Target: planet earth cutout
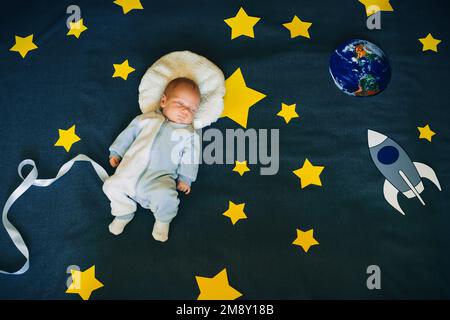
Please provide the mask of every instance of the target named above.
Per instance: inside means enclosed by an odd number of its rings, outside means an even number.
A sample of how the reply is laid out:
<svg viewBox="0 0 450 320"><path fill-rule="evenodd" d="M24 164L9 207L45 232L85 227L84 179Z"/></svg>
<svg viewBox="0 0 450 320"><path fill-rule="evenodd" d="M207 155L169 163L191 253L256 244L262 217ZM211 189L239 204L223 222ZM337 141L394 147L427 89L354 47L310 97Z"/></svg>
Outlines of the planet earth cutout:
<svg viewBox="0 0 450 320"><path fill-rule="evenodd" d="M383 51L377 46L369 41L357 39L352 39L338 46L333 52L330 59L329 71L337 87L346 94L353 96L373 96L383 91L387 87L391 77L391 68L387 57Z"/></svg>

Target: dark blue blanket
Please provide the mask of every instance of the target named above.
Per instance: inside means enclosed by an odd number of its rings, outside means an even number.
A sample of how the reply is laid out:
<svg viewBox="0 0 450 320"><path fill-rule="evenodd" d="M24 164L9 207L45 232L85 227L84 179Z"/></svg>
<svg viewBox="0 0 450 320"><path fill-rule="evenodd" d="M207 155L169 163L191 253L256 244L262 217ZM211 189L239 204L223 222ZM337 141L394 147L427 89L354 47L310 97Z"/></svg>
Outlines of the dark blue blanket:
<svg viewBox="0 0 450 320"><path fill-rule="evenodd" d="M140 112L137 101L139 82L147 67L164 54L178 50L191 50L207 57L221 67L227 78L240 66L250 87L265 93L267 97L250 109L248 128L280 129L280 169L276 176L260 176L257 164L242 177L232 171L233 165L202 165L190 196L182 196L179 214L173 222L169 241L162 245L151 237L152 214L141 209L123 235L114 238L106 229L111 219L108 200L101 190L101 182L88 164L76 164L70 173L48 188L32 188L11 208L10 219L22 233L31 251L31 269L22 276L0 276L0 299L81 299L76 295L66 295L67 266L78 265L83 270L95 264L97 277L105 286L93 293L92 299L196 299L199 292L194 276L212 277L226 267L230 282L246 299L387 298L450 298L450 214L447 189L450 185L449 99L448 78L450 62L448 4L444 1L391 1L395 11L382 13L382 30L367 30L364 6L357 1L296 1L159 1L141 0L145 9L124 14L112 1L78 0L87 29L79 39L66 36L66 9L73 1L12 1L2 5L0 24L0 138L1 206L21 181L17 174L17 165L27 157L36 161L41 179L54 177L61 164L82 152L108 168L108 147L120 131ZM385 202L382 191L384 179L371 160L367 145L368 128L385 133L402 145L414 161L425 162L435 169L443 188L441 193L427 180L422 194L427 204L424 208L417 200L399 197L407 216L400 215ZM388 54L392 67L392 80L386 91L372 98L353 98L338 92L328 72L329 55L337 44L348 38L364 38L377 44ZM230 29L223 20L234 16L242 4L249 15L262 17L255 29L255 38L230 39ZM301 189L299 180L292 172L302 165L306 158L325 168L321 176L323 186ZM24 261L2 227L0 233L0 269L16 270ZM282 24L291 21L294 14L314 24L310 27L311 40L302 37L291 39ZM33 33L38 49L30 52L25 59L11 51L15 35L26 36ZM60 130L74 125L81 140L67 153L63 148L54 146ZM293 244L297 229L313 229L319 244L306 252ZM228 209L228 201L244 204L248 219L239 221L234 227L222 213ZM287 125L277 115L282 103L296 103L300 118ZM378 265L381 270L381 290L367 290L368 265ZM430 33L442 41L438 53L423 52L418 39ZM126 60L136 69L127 80L112 78L113 66ZM419 140L417 127L429 124L436 133L431 142ZM220 130L241 127L225 117L213 125Z"/></svg>

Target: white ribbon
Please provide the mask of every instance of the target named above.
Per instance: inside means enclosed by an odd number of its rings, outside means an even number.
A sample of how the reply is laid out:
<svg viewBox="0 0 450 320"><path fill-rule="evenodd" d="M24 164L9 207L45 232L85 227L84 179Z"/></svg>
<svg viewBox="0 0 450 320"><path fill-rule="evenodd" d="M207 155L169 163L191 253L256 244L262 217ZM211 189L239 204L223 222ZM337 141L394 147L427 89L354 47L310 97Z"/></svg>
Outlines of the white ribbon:
<svg viewBox="0 0 450 320"><path fill-rule="evenodd" d="M9 272L0 270L0 274L17 275L25 273L29 268L29 251L21 235L15 227L10 222L7 217L8 212L15 201L19 199L22 194L29 189L32 185L40 187L47 187L67 173L76 161L85 161L90 162L100 179L104 181L109 177L107 173L102 166L101 166L84 154L79 154L61 167L56 177L51 179L37 179L38 175L38 171L34 161L30 159L23 160L18 167L18 174L24 180L11 195L6 202L2 214L2 221L6 230L17 249L23 254L26 259L25 263L17 272ZM33 167L30 173L24 178L22 174L22 170L25 165L30 165Z"/></svg>

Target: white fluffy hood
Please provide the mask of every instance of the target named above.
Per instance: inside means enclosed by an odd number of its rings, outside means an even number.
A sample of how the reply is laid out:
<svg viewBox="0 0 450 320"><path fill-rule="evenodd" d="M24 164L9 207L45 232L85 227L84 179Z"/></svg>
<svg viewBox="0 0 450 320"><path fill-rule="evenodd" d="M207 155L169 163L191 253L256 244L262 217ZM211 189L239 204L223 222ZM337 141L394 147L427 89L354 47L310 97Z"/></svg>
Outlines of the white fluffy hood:
<svg viewBox="0 0 450 320"><path fill-rule="evenodd" d="M198 110L194 118L194 128L199 129L207 126L216 121L222 114L224 105L225 85L225 81L223 73L216 65L204 57L189 51L178 51L167 54L155 62L146 72L141 81L139 88L139 103L141 111L144 113L155 111L160 107L160 100L163 94L165 88L170 81L176 78L181 77L189 78L196 82L199 87L201 94L201 102Z"/></svg>

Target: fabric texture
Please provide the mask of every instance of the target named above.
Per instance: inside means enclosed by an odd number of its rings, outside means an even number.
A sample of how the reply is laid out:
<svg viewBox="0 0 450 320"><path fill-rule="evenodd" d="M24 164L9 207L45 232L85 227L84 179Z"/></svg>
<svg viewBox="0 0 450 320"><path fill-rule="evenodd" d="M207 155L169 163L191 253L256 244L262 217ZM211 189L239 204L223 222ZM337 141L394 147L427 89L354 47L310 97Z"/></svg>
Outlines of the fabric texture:
<svg viewBox="0 0 450 320"><path fill-rule="evenodd" d="M243 294L242 299L450 299L450 217L449 188L450 184L449 91L447 82L450 63L448 1L391 1L395 11L381 13L382 30L367 30L365 7L358 1L305 1L291 0L269 1L141 1L145 10L134 10L125 15L113 1L78 0L87 30L78 39L66 36L66 10L73 0L35 0L2 2L0 37L0 151L0 205L4 203L22 180L17 174L18 164L24 159L33 159L39 171L39 179L55 177L61 165L79 154L86 154L112 174L108 157L110 144L141 110L138 101L138 86L149 65L169 52L188 50L206 57L220 67L227 79L240 67L247 86L265 94L265 98L249 109L248 129L279 129L280 166L276 176L260 176L260 164L249 164L250 171L241 176L228 164L200 165L198 177L189 195L179 194L181 203L177 216L170 225L170 239L164 244L154 241L150 229L154 220L146 209L138 208L134 218L120 238L107 232L111 219L109 201L102 190L102 183L89 163L76 163L65 176L47 188L31 187L11 208L9 218L21 233L30 250L30 270L21 276L0 275L0 299L59 299L80 300L79 295L65 294L69 266L76 265L85 270L95 265L96 276L105 286L92 293L91 299L195 299L200 295L195 276L211 278L226 268L230 285ZM424 207L415 199L398 198L406 215L398 214L383 198L383 177L372 161L367 142L367 129L384 133L399 143L412 160L429 164L439 177L443 191L439 192L429 181L424 180ZM378 45L388 56L392 69L392 79L385 92L370 98L351 98L338 90L328 72L330 54L339 43L352 38L366 39ZM250 16L262 17L254 29L255 38L241 37L231 40L231 30L223 20L235 16L241 5ZM15 272L25 261L4 229L0 227L0 268ZM294 172L306 160L325 167L321 175L322 187L312 186L302 189ZM292 39L282 24L291 21L295 13L303 21L311 22L310 39L299 37ZM24 37L32 33L38 48L23 58L16 52L10 52L15 34ZM58 138L58 129L69 129L74 123L80 140L68 151L54 145ZM297 229L313 230L318 243L306 253L293 243ZM234 226L224 214L230 202L245 203L246 220L240 220ZM381 290L368 290L366 283L369 265L379 265L381 272ZM122 63L126 58L135 70L127 79L113 78L113 64ZM419 39L430 33L442 41L437 52L423 52ZM277 115L282 104L296 104L299 116L288 124ZM228 118L221 118L210 127L222 131L242 128ZM431 143L419 138L417 127L428 123L436 133Z"/></svg>
<svg viewBox="0 0 450 320"><path fill-rule="evenodd" d="M199 87L201 95L201 103L194 119L194 128L199 129L207 126L216 121L222 113L223 109L223 98L225 94L225 85L223 72L219 68L206 58L189 51L179 51L170 53L164 56L154 63L147 71L143 77L139 87L139 101L140 107L143 113L157 110L165 88L170 81L179 77L186 77L196 82Z"/></svg>

